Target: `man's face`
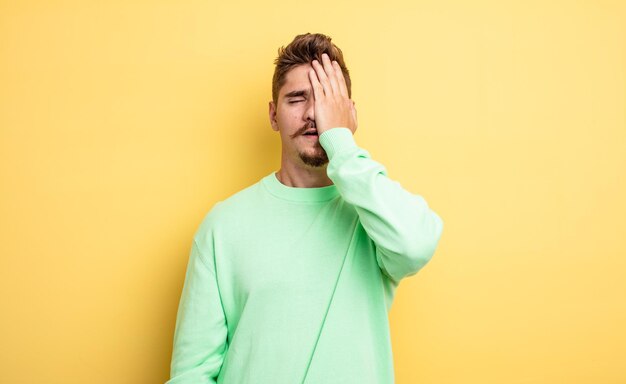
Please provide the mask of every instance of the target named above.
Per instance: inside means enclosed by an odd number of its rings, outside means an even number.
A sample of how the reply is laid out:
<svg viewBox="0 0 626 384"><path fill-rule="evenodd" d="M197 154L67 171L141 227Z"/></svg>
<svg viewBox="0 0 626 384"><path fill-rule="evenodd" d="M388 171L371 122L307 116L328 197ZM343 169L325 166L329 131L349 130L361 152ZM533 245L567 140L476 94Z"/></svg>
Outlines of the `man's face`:
<svg viewBox="0 0 626 384"><path fill-rule="evenodd" d="M320 143L317 135L304 135L305 131L315 128L314 103L313 93L308 75L308 71L312 68L310 64L302 64L291 69L285 76L285 82L279 92L276 104L270 102L269 114L272 128L280 133L282 144L282 151L283 161L295 163L301 167L322 167L328 163L328 157Z"/></svg>

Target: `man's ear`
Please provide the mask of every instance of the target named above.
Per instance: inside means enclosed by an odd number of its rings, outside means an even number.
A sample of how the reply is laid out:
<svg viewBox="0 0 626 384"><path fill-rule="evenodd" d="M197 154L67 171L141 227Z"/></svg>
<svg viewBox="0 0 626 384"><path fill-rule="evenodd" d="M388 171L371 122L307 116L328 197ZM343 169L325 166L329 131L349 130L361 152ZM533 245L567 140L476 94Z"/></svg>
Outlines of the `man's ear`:
<svg viewBox="0 0 626 384"><path fill-rule="evenodd" d="M269 117L272 128L275 131L279 131L278 126L276 118L276 106L274 102L270 100L269 105Z"/></svg>

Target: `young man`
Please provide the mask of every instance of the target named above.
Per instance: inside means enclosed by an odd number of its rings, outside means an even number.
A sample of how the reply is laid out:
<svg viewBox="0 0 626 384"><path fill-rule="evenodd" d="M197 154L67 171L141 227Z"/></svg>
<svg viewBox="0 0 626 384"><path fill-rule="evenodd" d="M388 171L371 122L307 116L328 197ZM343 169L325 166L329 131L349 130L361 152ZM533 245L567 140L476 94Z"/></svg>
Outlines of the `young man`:
<svg viewBox="0 0 626 384"><path fill-rule="evenodd" d="M356 112L351 97L349 74L340 49L325 35L304 33L279 52L273 82L273 99L269 105L269 116L272 128L279 133L282 144L281 168L241 191L216 204L206 216L194 236L178 311L169 383L280 384L390 384L395 382L388 319L388 313L400 280L417 273L431 258L440 239L443 223L421 196L406 191L399 183L388 178L385 167L372 159L367 151L357 146L353 136L357 126Z"/></svg>

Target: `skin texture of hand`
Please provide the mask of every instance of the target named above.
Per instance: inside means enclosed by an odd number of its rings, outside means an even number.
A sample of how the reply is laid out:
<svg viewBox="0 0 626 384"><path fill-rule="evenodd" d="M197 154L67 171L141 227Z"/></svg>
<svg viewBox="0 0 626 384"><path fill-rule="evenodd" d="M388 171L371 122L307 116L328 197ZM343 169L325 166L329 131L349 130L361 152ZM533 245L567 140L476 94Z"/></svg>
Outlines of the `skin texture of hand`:
<svg viewBox="0 0 626 384"><path fill-rule="evenodd" d="M337 127L345 127L350 129L354 135L357 128L357 121L356 110L354 102L349 98L345 79L339 65L336 61L331 61L325 52L322 56L322 65L317 60L313 60L312 65L313 69L309 70L309 78L312 86L314 97L314 112L316 127L320 136L324 131Z"/></svg>

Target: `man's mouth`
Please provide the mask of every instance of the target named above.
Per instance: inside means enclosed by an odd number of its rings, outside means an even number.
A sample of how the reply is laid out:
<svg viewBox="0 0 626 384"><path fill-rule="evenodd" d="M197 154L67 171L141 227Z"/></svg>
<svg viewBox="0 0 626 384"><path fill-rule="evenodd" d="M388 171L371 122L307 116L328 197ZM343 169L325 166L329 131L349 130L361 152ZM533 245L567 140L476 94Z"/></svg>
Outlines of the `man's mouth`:
<svg viewBox="0 0 626 384"><path fill-rule="evenodd" d="M318 134L316 129L309 129L311 130L307 130L303 135L310 136L317 136Z"/></svg>

